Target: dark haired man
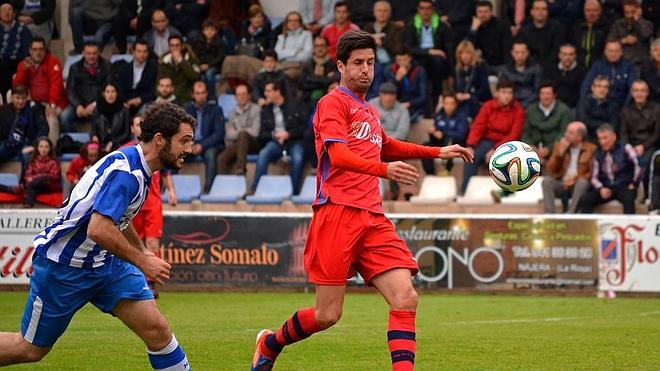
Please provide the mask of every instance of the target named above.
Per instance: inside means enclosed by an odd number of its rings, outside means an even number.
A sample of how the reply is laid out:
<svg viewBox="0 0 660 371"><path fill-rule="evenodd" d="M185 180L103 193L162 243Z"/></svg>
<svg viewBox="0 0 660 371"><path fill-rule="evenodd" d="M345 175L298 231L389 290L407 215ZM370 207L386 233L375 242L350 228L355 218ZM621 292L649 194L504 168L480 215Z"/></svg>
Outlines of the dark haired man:
<svg viewBox="0 0 660 371"><path fill-rule="evenodd" d="M135 43L133 53L133 61L120 67L116 79L120 97L125 100L124 106L130 110L132 114L138 113L145 103L155 100L155 93L154 88L158 73L158 67L156 62L151 58L149 58L149 51L147 42L141 39Z"/></svg>
<svg viewBox="0 0 660 371"><path fill-rule="evenodd" d="M62 76L62 66L58 58L49 52L47 45L44 39L40 37L35 37L30 44L29 52L29 56L19 63L17 69L16 73L13 78L13 86L22 85L28 86L31 98L34 102L39 103L45 106L45 112L49 128L49 139L55 144L59 137L60 127L58 116L63 109L67 107L68 102Z"/></svg>
<svg viewBox="0 0 660 371"><path fill-rule="evenodd" d="M39 361L47 354L66 329L74 314L87 303L91 303L101 310L120 319L145 342L151 366L155 369L190 370L186 356L157 306L144 276L161 283L169 278L170 265L147 250L132 226L131 221L140 209L147 196L152 173L166 167L177 171L183 167L184 157L191 153L195 120L174 104L150 106L142 124L141 143L111 153L100 160L86 172L73 189L51 225L35 237L34 270L30 282L30 290L22 321L20 333L0 333L0 366L5 365Z"/></svg>
<svg viewBox="0 0 660 371"><path fill-rule="evenodd" d="M414 366L415 348L415 318L417 303L417 295L410 277L418 272L418 267L409 250L397 235L392 223L384 216L378 178L385 178L405 184L412 184L417 181L418 175L414 167L401 161L382 162L381 157L391 159L420 158L461 158L470 162L472 157L466 148L456 145L445 147L426 147L394 140L385 134L378 118L378 112L364 100L373 78L377 44L371 35L363 31L348 31L339 41L337 49L337 66L341 75L340 86L326 95L319 101L313 121L319 166L317 180L319 187L305 252L305 265L311 282L316 283L316 305L298 311L276 332L262 330L258 336L251 370L271 370L276 358L286 345L299 341L335 324L341 316L347 280L356 269L369 285L375 286L390 305L388 343L394 370L412 370Z"/></svg>

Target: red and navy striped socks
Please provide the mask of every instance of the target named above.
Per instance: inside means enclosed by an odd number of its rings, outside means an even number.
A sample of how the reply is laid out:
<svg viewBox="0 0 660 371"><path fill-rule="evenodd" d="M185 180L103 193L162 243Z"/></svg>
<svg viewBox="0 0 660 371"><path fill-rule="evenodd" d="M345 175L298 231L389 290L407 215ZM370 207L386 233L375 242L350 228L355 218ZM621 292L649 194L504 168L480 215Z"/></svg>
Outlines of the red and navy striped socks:
<svg viewBox="0 0 660 371"><path fill-rule="evenodd" d="M414 363L416 348L415 316L416 312L412 310L390 310L389 314L388 331L387 335L388 339L388 347L391 353L392 367L392 371L410 371L414 369Z"/></svg>
<svg viewBox="0 0 660 371"><path fill-rule="evenodd" d="M268 336L262 344L261 352L269 358L273 360L277 357L282 350L284 346L286 346L304 339L321 330L315 318L315 311L313 307L308 307L298 311L281 326L275 333Z"/></svg>

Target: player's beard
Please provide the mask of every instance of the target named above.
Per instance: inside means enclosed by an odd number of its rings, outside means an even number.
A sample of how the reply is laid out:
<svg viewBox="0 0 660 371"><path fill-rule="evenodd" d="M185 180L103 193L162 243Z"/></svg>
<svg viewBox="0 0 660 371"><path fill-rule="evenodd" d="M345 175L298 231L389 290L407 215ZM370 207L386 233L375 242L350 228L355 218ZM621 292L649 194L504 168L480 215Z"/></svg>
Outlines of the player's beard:
<svg viewBox="0 0 660 371"><path fill-rule="evenodd" d="M351 90L358 94L362 95L366 95L369 89L373 79L367 75L368 76L361 75L351 81Z"/></svg>
<svg viewBox="0 0 660 371"><path fill-rule="evenodd" d="M168 141L166 141L166 145L160 150L159 154L159 158L163 166L169 169L175 170L179 170L184 166L182 161L180 165L179 159L183 160L183 155L177 156L171 152L171 143Z"/></svg>

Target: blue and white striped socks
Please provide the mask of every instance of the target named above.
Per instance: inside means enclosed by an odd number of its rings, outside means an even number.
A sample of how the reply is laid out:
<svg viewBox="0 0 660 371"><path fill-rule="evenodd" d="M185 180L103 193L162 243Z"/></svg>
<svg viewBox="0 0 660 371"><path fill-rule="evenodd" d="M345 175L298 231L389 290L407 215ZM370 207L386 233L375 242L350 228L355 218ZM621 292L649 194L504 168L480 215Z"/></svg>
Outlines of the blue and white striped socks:
<svg viewBox="0 0 660 371"><path fill-rule="evenodd" d="M189 371L190 367L186 355L178 343L173 333L172 335L172 340L166 347L158 351L153 351L147 350L149 360L154 370L165 371Z"/></svg>

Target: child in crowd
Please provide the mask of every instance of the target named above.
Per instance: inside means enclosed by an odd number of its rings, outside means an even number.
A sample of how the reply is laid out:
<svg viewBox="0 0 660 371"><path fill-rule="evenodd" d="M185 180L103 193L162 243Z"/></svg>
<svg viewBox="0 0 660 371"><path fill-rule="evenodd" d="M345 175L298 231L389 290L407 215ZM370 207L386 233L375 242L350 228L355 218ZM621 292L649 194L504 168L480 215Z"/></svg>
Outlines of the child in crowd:
<svg viewBox="0 0 660 371"><path fill-rule="evenodd" d="M73 158L66 173L66 177L67 183L65 183L65 198L79 181L83 175L102 155L99 144L91 141L82 146L79 155Z"/></svg>
<svg viewBox="0 0 660 371"><path fill-rule="evenodd" d="M35 202L36 196L43 193L54 193L62 191L61 178L61 170L59 162L56 158L52 143L48 137L39 137L35 145L36 149L32 154L30 158L22 180L22 184L25 190L24 208L32 208Z"/></svg>
<svg viewBox="0 0 660 371"><path fill-rule="evenodd" d="M466 112L458 109L459 103L457 97L452 93L443 94L442 98L439 102L434 119L434 125L429 129L430 141L425 145L438 146L446 146L454 144L464 145L467 135L469 127L469 120ZM434 159L422 159L424 170L429 175L435 175ZM446 172L450 172L453 166L453 162L449 159L445 165Z"/></svg>

